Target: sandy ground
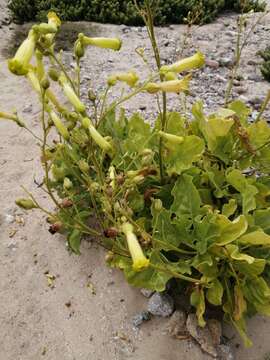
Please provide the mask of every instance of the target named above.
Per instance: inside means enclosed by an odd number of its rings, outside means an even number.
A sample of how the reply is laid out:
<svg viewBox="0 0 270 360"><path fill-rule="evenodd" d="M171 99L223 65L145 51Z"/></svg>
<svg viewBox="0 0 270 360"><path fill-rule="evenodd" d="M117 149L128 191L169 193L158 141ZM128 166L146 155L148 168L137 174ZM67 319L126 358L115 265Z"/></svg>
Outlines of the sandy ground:
<svg viewBox="0 0 270 360"><path fill-rule="evenodd" d="M132 316L145 308L146 300L138 290L130 288L124 281L121 273L107 268L104 263L104 251L89 242L84 242L80 257L68 253L65 246L65 240L60 236L51 236L48 232L44 217L38 213L24 213L15 207L14 199L23 194L20 185L24 185L31 191L37 191L33 180L41 178L39 163L39 151L31 137L11 123L0 121L0 128L0 284L1 288L0 305L0 360L105 360L109 359L118 360L130 359L139 360L199 360L209 359L193 341L179 341L169 338L164 331L167 319L155 319L145 324L138 330L132 328ZM0 108L8 111L15 107L34 131L38 131L38 117L39 109L35 96L26 82L8 74L4 57L0 55ZM254 347L248 350L243 348L238 338L234 336L233 341L237 360L263 360L265 354L270 351L268 340L270 333L270 320L256 317L249 322L249 328L254 341ZM0 29L1 47L6 46L11 31L7 26ZM46 273L55 276L54 286L49 288ZM43 194L39 193L38 198L46 205ZM121 57L121 64L125 67L126 57ZM108 35L109 27L104 27L104 35ZM116 27L111 27L109 31L117 33ZM234 335L230 330L226 330L230 337Z"/></svg>

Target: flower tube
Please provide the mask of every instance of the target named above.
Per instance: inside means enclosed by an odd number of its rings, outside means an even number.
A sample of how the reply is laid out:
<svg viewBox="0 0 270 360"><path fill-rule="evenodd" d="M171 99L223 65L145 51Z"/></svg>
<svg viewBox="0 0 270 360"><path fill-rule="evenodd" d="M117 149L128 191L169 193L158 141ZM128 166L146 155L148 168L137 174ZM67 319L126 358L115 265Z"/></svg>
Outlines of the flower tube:
<svg viewBox="0 0 270 360"><path fill-rule="evenodd" d="M136 71L128 71L130 72L114 74L109 77L107 81L107 82L109 86L114 86L118 80L124 82L131 87L134 87L138 81L139 80L138 75L134 72Z"/></svg>
<svg viewBox="0 0 270 360"><path fill-rule="evenodd" d="M135 271L139 271L146 267L148 267L150 262L149 259L146 258L144 254L137 238L133 231L133 226L129 223L124 223L122 226L122 232L125 234L128 246L133 262L133 268Z"/></svg>
<svg viewBox="0 0 270 360"><path fill-rule="evenodd" d="M15 114L3 112L0 111L0 119L4 119L9 120L16 122L18 126L23 127L25 127L25 124L18 118L17 114Z"/></svg>
<svg viewBox="0 0 270 360"><path fill-rule="evenodd" d="M160 72L161 74L165 74L169 72L182 73L180 72L196 69L202 67L205 63L205 59L204 55L200 52L197 52L196 54L190 57L181 60L170 65L165 65L161 67Z"/></svg>
<svg viewBox="0 0 270 360"><path fill-rule="evenodd" d="M26 75L28 72L29 68L29 64L32 58L35 48L37 38L36 33L32 30L30 30L28 36L22 43L18 49L14 57L13 58L8 60L8 67L10 71L16 75Z"/></svg>
<svg viewBox="0 0 270 360"><path fill-rule="evenodd" d="M159 91L177 93L184 91L188 91L189 87L190 76L186 76L186 77L180 80L174 80L161 82L157 84L158 83L149 83L145 86L145 90L150 93L156 93Z"/></svg>
<svg viewBox="0 0 270 360"><path fill-rule="evenodd" d="M83 113L85 112L85 106L80 100L69 83L67 79L63 73L61 73L58 80L63 89L63 92L70 102L78 112Z"/></svg>
<svg viewBox="0 0 270 360"><path fill-rule="evenodd" d="M108 38L98 37L94 38L88 37L81 33L80 35L79 33L79 39L84 46L90 45L92 46L96 46L102 48L106 48L111 49L117 51L119 51L122 45L122 43L120 39L116 38Z"/></svg>
<svg viewBox="0 0 270 360"><path fill-rule="evenodd" d="M41 34L55 34L58 30L61 24L61 21L57 15L53 12L49 12L47 16L48 20L48 23L42 23L38 25L34 25L33 28L33 29Z"/></svg>
<svg viewBox="0 0 270 360"><path fill-rule="evenodd" d="M184 139L182 136L179 136L172 134L161 131L158 132L158 134L165 140L169 142L167 143L174 144L179 144L183 143Z"/></svg>
<svg viewBox="0 0 270 360"><path fill-rule="evenodd" d="M96 129L89 118L85 117L82 121L82 124L84 128L88 129L90 135L97 145L102 149L107 152L111 152L113 150L112 146Z"/></svg>
<svg viewBox="0 0 270 360"><path fill-rule="evenodd" d="M63 138L68 141L70 136L68 131L64 124L63 124L61 120L54 111L50 109L49 111L50 117L58 131Z"/></svg>

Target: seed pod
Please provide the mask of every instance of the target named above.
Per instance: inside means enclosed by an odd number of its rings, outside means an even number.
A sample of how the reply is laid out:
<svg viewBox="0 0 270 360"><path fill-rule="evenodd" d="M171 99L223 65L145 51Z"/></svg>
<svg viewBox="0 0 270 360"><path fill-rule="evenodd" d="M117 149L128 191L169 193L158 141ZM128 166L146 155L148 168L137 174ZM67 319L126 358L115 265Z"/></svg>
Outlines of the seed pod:
<svg viewBox="0 0 270 360"><path fill-rule="evenodd" d="M58 81L60 74L58 70L54 67L50 67L48 71L48 74L50 78L54 81Z"/></svg>
<svg viewBox="0 0 270 360"><path fill-rule="evenodd" d="M45 77L41 80L40 84L43 89L46 90L50 87L50 83L48 78L46 77Z"/></svg>
<svg viewBox="0 0 270 360"><path fill-rule="evenodd" d="M49 231L52 235L53 234L57 233L61 231L62 227L63 226L61 222L57 222L53 224L52 224L49 229Z"/></svg>
<svg viewBox="0 0 270 360"><path fill-rule="evenodd" d="M88 164L85 160L81 159L83 160L79 160L78 165L80 170L83 172L87 173L89 170L89 166Z"/></svg>
<svg viewBox="0 0 270 360"><path fill-rule="evenodd" d="M71 199L65 198L62 200L61 207L64 208L68 208L72 206L73 206L73 201Z"/></svg>
<svg viewBox="0 0 270 360"><path fill-rule="evenodd" d="M91 89L89 89L88 92L88 97L91 102L95 102L97 98L95 92Z"/></svg>
<svg viewBox="0 0 270 360"><path fill-rule="evenodd" d="M152 188L148 189L146 189L144 193L144 199L145 201L149 201L154 193L158 192L158 189Z"/></svg>
<svg viewBox="0 0 270 360"><path fill-rule="evenodd" d="M116 238L119 233L119 230L117 228L111 227L104 230L104 236L108 238Z"/></svg>
<svg viewBox="0 0 270 360"><path fill-rule="evenodd" d="M112 251L108 251L108 252L105 256L105 261L107 262L111 262L109 261L113 260L114 254Z"/></svg>
<svg viewBox="0 0 270 360"><path fill-rule="evenodd" d="M20 198L15 201L16 205L17 205L22 208L26 210L28 210L32 209L37 208L37 205L30 199Z"/></svg>

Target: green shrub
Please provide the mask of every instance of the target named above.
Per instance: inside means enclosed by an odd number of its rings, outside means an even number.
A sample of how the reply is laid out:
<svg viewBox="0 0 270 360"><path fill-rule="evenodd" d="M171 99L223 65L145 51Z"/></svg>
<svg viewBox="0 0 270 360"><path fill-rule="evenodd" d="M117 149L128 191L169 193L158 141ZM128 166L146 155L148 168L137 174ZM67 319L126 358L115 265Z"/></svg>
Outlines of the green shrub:
<svg viewBox="0 0 270 360"><path fill-rule="evenodd" d="M267 47L265 50L258 53L263 59L264 61L261 67L261 72L265 79L270 82L270 47Z"/></svg>
<svg viewBox="0 0 270 360"><path fill-rule="evenodd" d="M133 71L108 75L106 91L95 94L91 88L88 95L92 114L81 97L80 80L81 58L86 55L85 46L95 46L119 51L122 43L118 38L92 38L79 34L74 46L77 68L67 70L55 49L55 36L61 24L55 14L49 13L49 24L34 25L14 57L8 61L10 72L30 82L41 103L40 138L30 130L17 113L0 112L0 116L33 133L41 151L41 163L45 175L40 186L52 201L52 207L46 210L27 189L28 197L17 199L16 204L26 210L39 209L47 214L51 233L60 232L66 236L70 250L79 255L82 237L91 235L94 241L108 249L106 260L109 265L121 269L130 285L162 292L171 279L182 288L181 293L190 294L190 302L196 312L200 327L206 325L206 310L210 304L223 311L225 320L230 321L239 332L247 346L252 344L246 334L245 318L256 313L270 315L270 289L269 285L270 261L270 129L262 114L270 100L270 90L259 115L253 123L249 122L250 109L238 99L209 115L205 114L203 103L198 101L192 105L192 113L168 111L165 92L182 93L188 103L190 73L204 65L204 56L199 52L191 57L169 65L160 66L158 46L153 46L158 70L144 81ZM137 94L147 92L154 95L163 91L163 108L152 127L138 112L127 118L122 108L123 104ZM119 81L124 86L120 96L111 103L107 95ZM54 91L57 87L65 96L68 103L62 104ZM152 22L148 22L151 44L156 44ZM50 88L50 81L55 81L55 86ZM170 80L163 81L169 74Z"/></svg>
<svg viewBox="0 0 270 360"><path fill-rule="evenodd" d="M31 2L27 0L11 0L9 7L11 9L14 19L18 22L23 22L33 20L44 20L46 13L50 10L54 10L60 15L63 20L77 21L78 20L95 21L107 23L125 24L132 25L140 25L143 23L141 18L136 11L132 0L88 0L90 1L82 0L61 1L51 0L35 0ZM252 9L259 12L265 8L265 4L259 0L246 0L243 5L243 0L182 0L160 0L156 8L156 25L162 25L168 23L182 23L187 16L189 12L198 12L197 21L202 23L211 22L224 9L233 9L237 11L249 11Z"/></svg>

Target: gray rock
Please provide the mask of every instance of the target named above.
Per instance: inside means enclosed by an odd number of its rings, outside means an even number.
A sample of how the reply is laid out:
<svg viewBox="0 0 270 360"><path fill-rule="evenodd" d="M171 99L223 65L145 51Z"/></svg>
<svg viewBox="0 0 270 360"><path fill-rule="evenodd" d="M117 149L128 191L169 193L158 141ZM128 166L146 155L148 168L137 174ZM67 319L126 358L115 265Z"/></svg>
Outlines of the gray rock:
<svg viewBox="0 0 270 360"><path fill-rule="evenodd" d="M235 62L234 58L230 57L222 57L224 58L220 58L219 61L220 66L227 67L231 67L233 66Z"/></svg>
<svg viewBox="0 0 270 360"><path fill-rule="evenodd" d="M166 326L166 329L168 333L172 336L177 336L185 333L186 331L186 314L184 311L180 310L176 310L172 315L169 320Z"/></svg>
<svg viewBox="0 0 270 360"><path fill-rule="evenodd" d="M214 69L218 69L219 67L219 62L214 60L208 59L206 61L206 65L211 68Z"/></svg>
<svg viewBox="0 0 270 360"><path fill-rule="evenodd" d="M221 344L223 345L219 345L217 349L218 355L218 359L221 360L235 360L235 357L231 348L229 345L227 345Z"/></svg>
<svg viewBox="0 0 270 360"><path fill-rule="evenodd" d="M148 321L151 319L151 315L150 312L146 311L142 311L142 312L137 314L133 317L132 322L134 327L139 327L143 322Z"/></svg>
<svg viewBox="0 0 270 360"><path fill-rule="evenodd" d="M248 75L248 80L249 80L253 81L258 82L262 80L261 76L255 73L251 73L253 74Z"/></svg>
<svg viewBox="0 0 270 360"><path fill-rule="evenodd" d="M143 294L141 295L146 296L144 297L149 298L153 295L154 291L152 290L147 289L143 288L139 291Z"/></svg>
<svg viewBox="0 0 270 360"><path fill-rule="evenodd" d="M174 302L171 296L170 296L166 294L155 292L149 300L147 308L148 310L152 315L166 317L170 316L173 312L174 308Z"/></svg>
<svg viewBox="0 0 270 360"><path fill-rule="evenodd" d="M261 105L264 101L264 97L259 96L255 96L251 98L250 97L249 102L253 105Z"/></svg>
<svg viewBox="0 0 270 360"><path fill-rule="evenodd" d="M243 86L240 86L235 88L235 92L240 95L245 94L247 91L248 90L247 87Z"/></svg>
<svg viewBox="0 0 270 360"><path fill-rule="evenodd" d="M197 318L195 314L189 314L187 319L186 326L188 331L193 338L198 342L202 349L204 351L216 358L218 354L210 331L207 325L203 328L198 325L198 323Z"/></svg>

